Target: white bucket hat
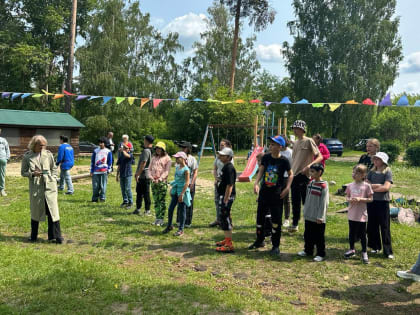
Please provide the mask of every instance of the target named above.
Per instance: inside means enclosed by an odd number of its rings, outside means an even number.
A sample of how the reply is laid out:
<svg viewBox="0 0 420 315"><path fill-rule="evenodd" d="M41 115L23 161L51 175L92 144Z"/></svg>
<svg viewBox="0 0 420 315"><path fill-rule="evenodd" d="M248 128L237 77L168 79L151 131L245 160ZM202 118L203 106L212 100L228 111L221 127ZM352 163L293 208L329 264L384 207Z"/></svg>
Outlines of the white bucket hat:
<svg viewBox="0 0 420 315"><path fill-rule="evenodd" d="M389 156L384 152L377 152L375 156L374 154L374 157L381 159L384 164L388 165Z"/></svg>

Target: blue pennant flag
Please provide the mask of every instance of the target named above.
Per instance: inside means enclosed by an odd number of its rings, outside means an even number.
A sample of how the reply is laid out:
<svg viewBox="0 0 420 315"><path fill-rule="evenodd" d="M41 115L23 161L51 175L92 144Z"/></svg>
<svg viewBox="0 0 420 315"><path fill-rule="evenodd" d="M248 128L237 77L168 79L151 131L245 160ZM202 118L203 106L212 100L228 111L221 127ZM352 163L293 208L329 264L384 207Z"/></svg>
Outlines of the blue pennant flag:
<svg viewBox="0 0 420 315"><path fill-rule="evenodd" d="M13 93L11 97L11 99L12 101L22 95L22 93Z"/></svg>
<svg viewBox="0 0 420 315"><path fill-rule="evenodd" d="M179 96L179 100L182 101L189 101L189 99L187 99L181 96Z"/></svg>
<svg viewBox="0 0 420 315"><path fill-rule="evenodd" d="M198 98L194 98L193 101L203 102L205 100Z"/></svg>
<svg viewBox="0 0 420 315"><path fill-rule="evenodd" d="M90 96L88 100L93 100L99 98L101 98L101 96Z"/></svg>
<svg viewBox="0 0 420 315"><path fill-rule="evenodd" d="M414 106L419 107L420 107L420 100L417 100L414 105Z"/></svg>
<svg viewBox="0 0 420 315"><path fill-rule="evenodd" d="M30 96L34 94L35 93L25 93L20 97L23 99Z"/></svg>
<svg viewBox="0 0 420 315"><path fill-rule="evenodd" d="M103 103L101 105L103 106L113 98L108 96L103 96Z"/></svg>
<svg viewBox="0 0 420 315"><path fill-rule="evenodd" d="M286 96L284 97L283 97L280 103L281 104L292 104L291 100Z"/></svg>
<svg viewBox="0 0 420 315"><path fill-rule="evenodd" d="M408 99L406 95L403 95L398 101L396 105L399 106L408 106L409 104L409 103Z"/></svg>
<svg viewBox="0 0 420 315"><path fill-rule="evenodd" d="M309 103L308 100L304 99L301 99L303 100L299 100L299 101L295 103L298 104L308 104Z"/></svg>

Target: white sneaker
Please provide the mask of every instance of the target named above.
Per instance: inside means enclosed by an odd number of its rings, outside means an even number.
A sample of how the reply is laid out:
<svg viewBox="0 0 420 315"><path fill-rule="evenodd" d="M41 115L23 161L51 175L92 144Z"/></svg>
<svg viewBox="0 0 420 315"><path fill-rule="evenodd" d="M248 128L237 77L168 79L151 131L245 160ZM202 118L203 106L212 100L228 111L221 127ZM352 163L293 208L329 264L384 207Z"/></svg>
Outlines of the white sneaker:
<svg viewBox="0 0 420 315"><path fill-rule="evenodd" d="M386 257L389 259L394 259L394 255L391 254Z"/></svg>
<svg viewBox="0 0 420 315"><path fill-rule="evenodd" d="M288 228L290 225L290 221L287 219L286 219L283 224L283 227Z"/></svg>
<svg viewBox="0 0 420 315"><path fill-rule="evenodd" d="M6 191L4 190L5 189L1 190L1 196L6 197L7 195Z"/></svg>
<svg viewBox="0 0 420 315"><path fill-rule="evenodd" d="M316 262L321 262L325 259L323 257L319 256L315 256L313 260Z"/></svg>
<svg viewBox="0 0 420 315"><path fill-rule="evenodd" d="M397 276L404 279L408 279L413 280L417 282L420 282L420 275L414 274L410 270L406 271L397 271Z"/></svg>
<svg viewBox="0 0 420 315"><path fill-rule="evenodd" d="M297 255L303 257L307 256L307 253L306 252L302 250L303 251L298 252Z"/></svg>

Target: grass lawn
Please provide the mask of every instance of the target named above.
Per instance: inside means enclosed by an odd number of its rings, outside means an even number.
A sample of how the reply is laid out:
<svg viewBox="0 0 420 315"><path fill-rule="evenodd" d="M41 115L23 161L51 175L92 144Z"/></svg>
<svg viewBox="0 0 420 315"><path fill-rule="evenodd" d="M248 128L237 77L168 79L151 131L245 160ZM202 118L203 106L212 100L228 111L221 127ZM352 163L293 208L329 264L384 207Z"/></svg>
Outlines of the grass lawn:
<svg viewBox="0 0 420 315"><path fill-rule="evenodd" d="M248 251L247 246L255 240L256 197L252 192L252 183L237 183L237 200L233 204L234 238L236 250L235 254L221 254L214 251L214 242L223 238L223 231L206 227L215 217L212 180L212 157L205 157L201 160L193 224L181 238L161 234L162 228L153 226L154 217L130 215L130 211L119 208L121 201L120 189L113 175L109 178L106 204L90 204L91 188L89 179L74 182L76 193L72 197L60 193L59 200L62 230L66 241L63 245L49 244L46 240L47 223L40 223L40 241L35 244L24 242L30 233L30 222L27 178L7 177L7 189L9 196L0 199L0 314L76 314L107 314L111 313L134 314L284 314L303 313L307 314L330 313L353 314L363 313L382 314L420 314L420 284L396 278L396 270L411 268L420 250L420 226L411 227L391 223L395 260L388 260L380 256L370 256L370 265L363 265L359 259L343 260L342 255L348 247L347 236L348 231L346 215L334 213L343 206L344 198L332 195L338 187L351 181L352 162L328 161L324 178L338 183L330 188L330 206L326 229L327 261L315 264L308 258L298 258L296 254L303 247L303 228L296 234L283 233L281 241L281 257L272 259L266 252L271 247L258 251ZM419 170L399 165L394 167L395 186L392 191L413 195L417 193ZM245 159L237 158L234 165L241 171L245 166ZM79 159L78 166L87 170L88 159Z"/></svg>

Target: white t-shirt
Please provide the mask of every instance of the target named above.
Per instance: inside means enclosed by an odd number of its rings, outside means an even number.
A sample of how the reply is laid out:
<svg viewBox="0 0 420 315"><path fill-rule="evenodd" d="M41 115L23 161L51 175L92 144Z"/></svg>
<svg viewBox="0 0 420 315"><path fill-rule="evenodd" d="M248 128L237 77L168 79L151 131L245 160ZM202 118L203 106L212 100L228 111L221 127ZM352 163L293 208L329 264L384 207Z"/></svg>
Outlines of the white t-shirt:
<svg viewBox="0 0 420 315"><path fill-rule="evenodd" d="M292 164L292 156L293 150L289 148L288 149L287 147L285 151L281 151L281 155L288 159L289 162L291 166ZM284 174L284 177L287 178L288 176L287 170Z"/></svg>

